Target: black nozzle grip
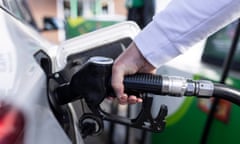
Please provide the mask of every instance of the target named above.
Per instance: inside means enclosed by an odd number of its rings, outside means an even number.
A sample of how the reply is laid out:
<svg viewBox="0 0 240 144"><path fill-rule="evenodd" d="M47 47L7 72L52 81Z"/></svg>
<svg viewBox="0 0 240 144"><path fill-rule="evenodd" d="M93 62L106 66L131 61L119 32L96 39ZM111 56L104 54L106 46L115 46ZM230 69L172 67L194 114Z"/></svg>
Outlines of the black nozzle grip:
<svg viewBox="0 0 240 144"><path fill-rule="evenodd" d="M143 93L162 94L162 77L161 75L157 75L142 73L137 73L137 74L125 76L124 81L124 86L126 93L130 92Z"/></svg>

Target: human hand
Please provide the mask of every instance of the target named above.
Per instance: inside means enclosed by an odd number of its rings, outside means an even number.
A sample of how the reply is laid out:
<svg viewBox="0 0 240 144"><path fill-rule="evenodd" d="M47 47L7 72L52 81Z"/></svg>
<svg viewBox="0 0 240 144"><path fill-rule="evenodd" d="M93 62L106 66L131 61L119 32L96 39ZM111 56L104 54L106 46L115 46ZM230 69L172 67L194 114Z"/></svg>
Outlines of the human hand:
<svg viewBox="0 0 240 144"><path fill-rule="evenodd" d="M156 68L149 63L143 56L138 49L135 43L133 41L129 46L115 61L112 68L112 81L111 79L112 86L118 99L120 104L128 104L126 103L133 104L142 102L142 99L137 97L133 95L128 96L124 91L123 80L125 75L129 75L134 74L138 72L145 73L154 73L156 72Z"/></svg>

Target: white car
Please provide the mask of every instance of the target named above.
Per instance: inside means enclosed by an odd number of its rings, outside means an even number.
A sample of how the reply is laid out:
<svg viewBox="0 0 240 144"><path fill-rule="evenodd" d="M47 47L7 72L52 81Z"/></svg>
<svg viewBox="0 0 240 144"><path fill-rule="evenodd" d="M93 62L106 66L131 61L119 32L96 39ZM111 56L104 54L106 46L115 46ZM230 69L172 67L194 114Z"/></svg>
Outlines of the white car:
<svg viewBox="0 0 240 144"><path fill-rule="evenodd" d="M92 56L104 56L116 58L131 41L134 36L140 31L135 23L125 22L121 23L86 34L63 42L59 45L54 45L42 38L34 26L29 24L34 24L30 17L24 18L28 12L23 10L24 6L21 9L21 0L12 1L0 0L0 5L0 92L0 144L63 144L74 143L78 144L83 143L78 126L78 122L79 114L72 103L62 106L57 106L51 100L52 90L54 87L54 83L49 81L49 77L53 77L57 78L60 76L66 81L70 79L73 72L86 60ZM64 71L65 75L58 75L58 71Z"/></svg>

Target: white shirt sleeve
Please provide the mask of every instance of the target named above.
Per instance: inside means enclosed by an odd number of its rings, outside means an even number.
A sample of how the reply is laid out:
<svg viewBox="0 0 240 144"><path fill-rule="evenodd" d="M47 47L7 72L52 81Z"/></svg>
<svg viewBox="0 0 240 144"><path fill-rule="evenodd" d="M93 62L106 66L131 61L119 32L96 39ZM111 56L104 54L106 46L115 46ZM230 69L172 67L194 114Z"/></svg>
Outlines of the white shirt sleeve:
<svg viewBox="0 0 240 144"><path fill-rule="evenodd" d="M134 41L139 49L143 55L152 65L156 67L160 67L161 65L184 52L193 45L201 40L205 38L229 24L240 17L240 0L177 0L173 0L163 11L157 14L153 17L153 21L146 26L135 38Z"/></svg>

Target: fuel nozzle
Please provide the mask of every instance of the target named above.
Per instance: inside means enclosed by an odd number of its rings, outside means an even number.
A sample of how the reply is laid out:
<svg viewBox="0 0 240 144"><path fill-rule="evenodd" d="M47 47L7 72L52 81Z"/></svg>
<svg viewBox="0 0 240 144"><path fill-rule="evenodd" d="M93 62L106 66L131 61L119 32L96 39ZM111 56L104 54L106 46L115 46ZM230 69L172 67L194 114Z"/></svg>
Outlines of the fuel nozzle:
<svg viewBox="0 0 240 144"><path fill-rule="evenodd" d="M114 59L103 57L98 56L90 58L85 64L84 63L78 72L74 74L70 82L57 88L56 100L61 104L65 104L74 100L84 98L91 107L95 108L103 101L105 97L114 95L111 85L111 76L113 60ZM137 73L137 74L125 76L123 81L124 85L125 92L129 94L140 95L144 93L150 93L159 95L180 96L189 96L208 97L212 96L214 88L214 84L210 81L204 80L193 80L182 77L176 76L168 76L156 75L144 73Z"/></svg>
<svg viewBox="0 0 240 144"><path fill-rule="evenodd" d="M141 93L150 93L159 95L180 96L196 96L205 97L212 96L213 91L214 87L213 83L210 81L203 80L199 80L195 81L196 80L187 79L183 77L171 76L167 76L157 75L142 73L138 73L138 74L126 76L124 79L124 84L126 92L127 91L133 91Z"/></svg>

